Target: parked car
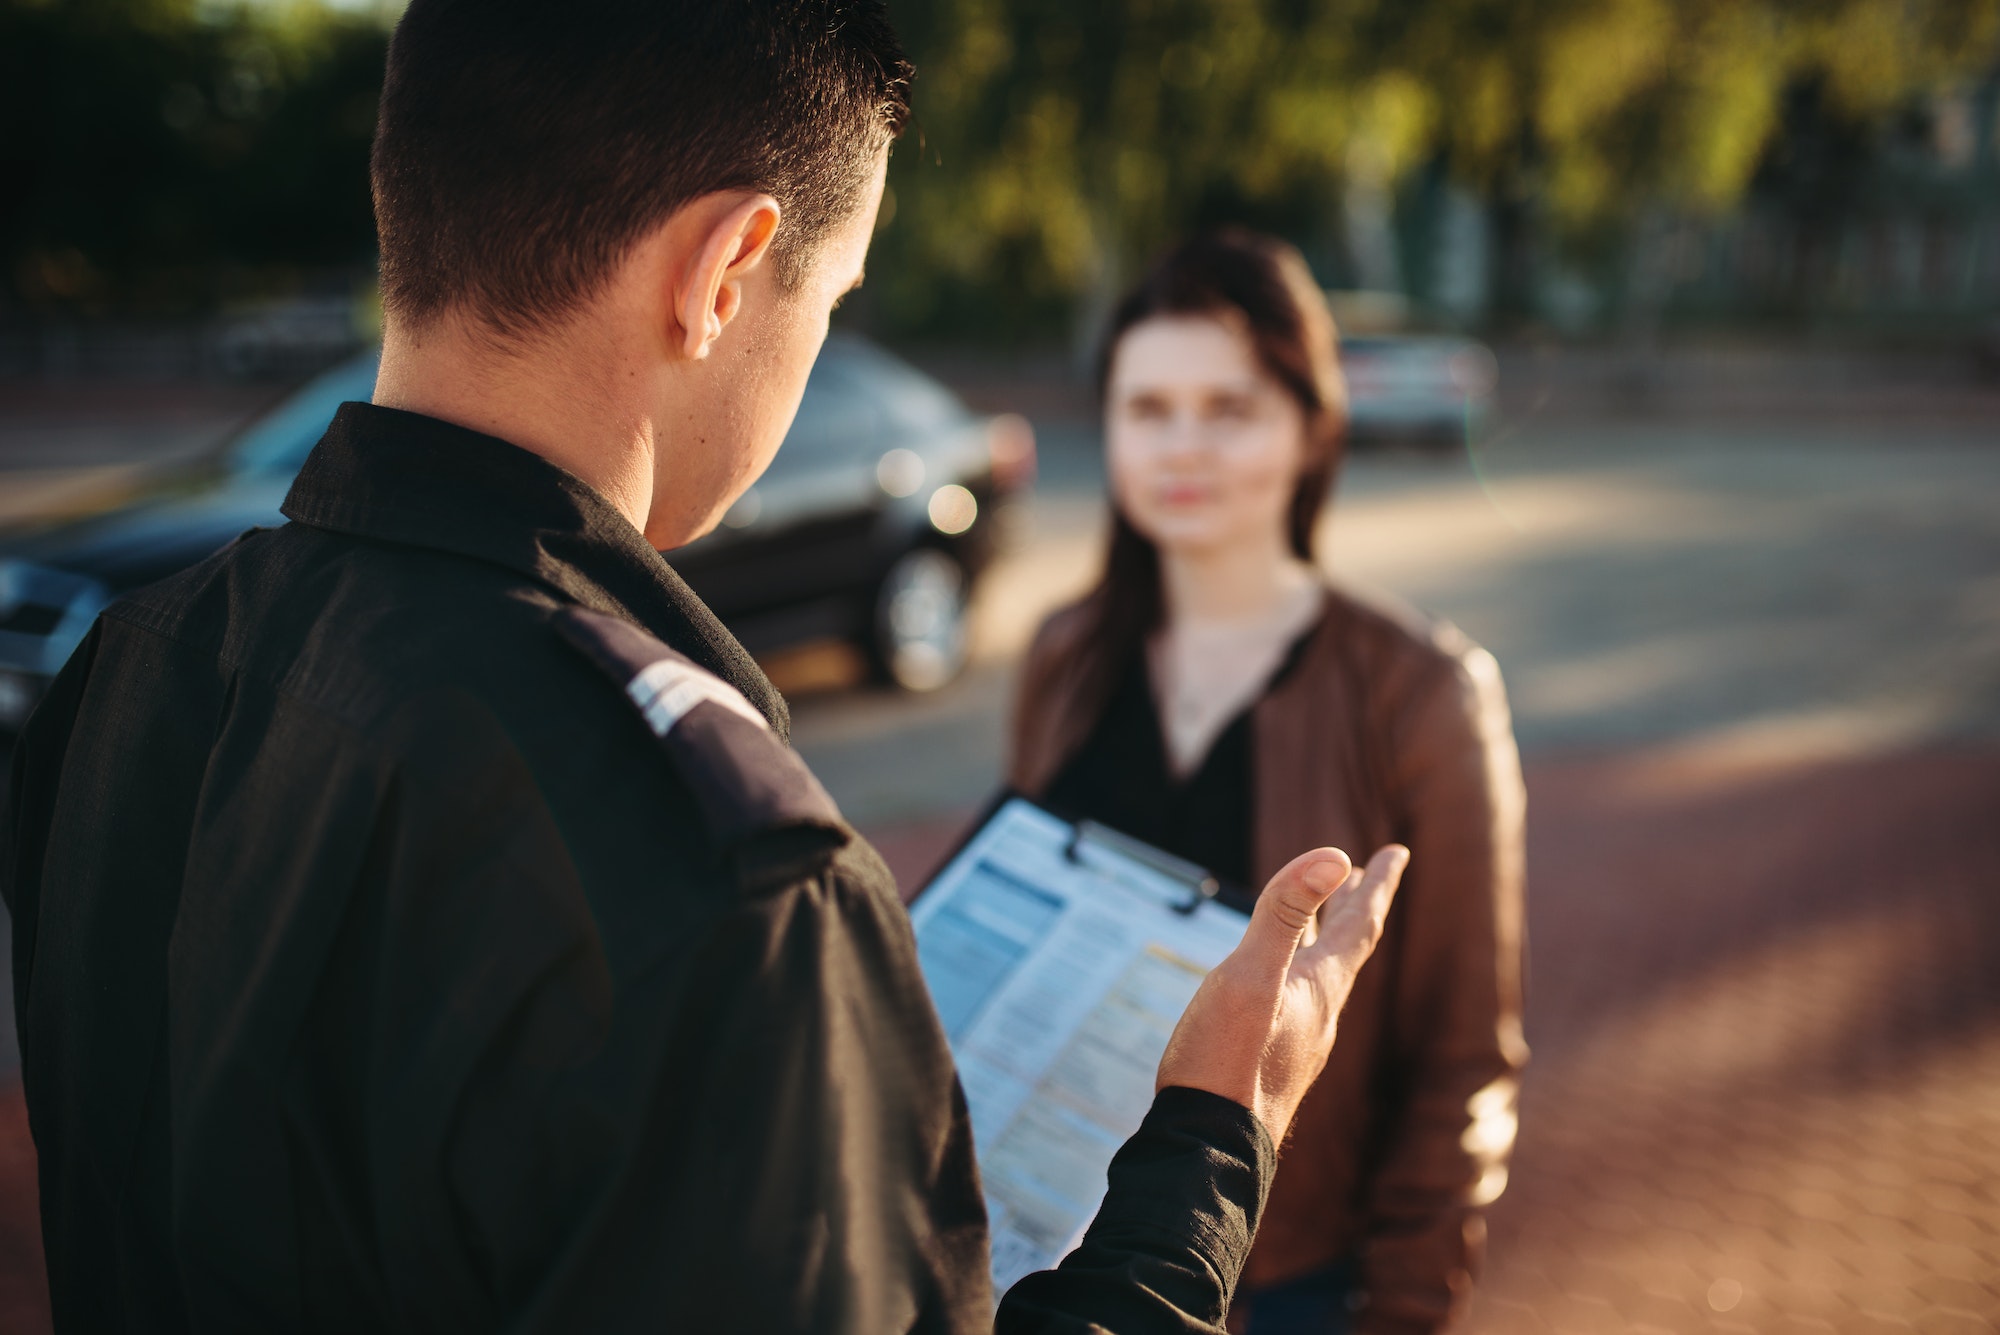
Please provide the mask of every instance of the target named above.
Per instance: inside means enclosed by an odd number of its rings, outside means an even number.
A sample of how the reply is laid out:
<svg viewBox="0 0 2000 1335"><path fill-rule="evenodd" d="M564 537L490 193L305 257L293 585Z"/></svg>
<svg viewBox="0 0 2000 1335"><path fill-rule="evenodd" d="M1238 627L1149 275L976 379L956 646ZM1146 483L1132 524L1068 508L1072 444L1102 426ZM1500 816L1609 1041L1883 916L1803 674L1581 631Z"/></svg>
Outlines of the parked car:
<svg viewBox="0 0 2000 1335"><path fill-rule="evenodd" d="M1452 336L1366 335L1342 339L1341 360L1349 388L1350 438L1358 444L1405 442L1445 446L1462 445L1478 438L1491 411L1497 380L1497 363L1491 351L1474 340Z"/></svg>
<svg viewBox="0 0 2000 1335"><path fill-rule="evenodd" d="M929 690L948 682L965 662L967 605L973 584L994 550L1002 510L1025 491L1036 469L1033 432L1020 417L975 415L943 386L864 339L830 337L808 384L795 424L769 472L731 508L716 532L667 555L670 562L754 653L828 635L858 642L884 678L910 690ZM371 397L379 353L371 351L321 375L197 464L168 471L119 507L81 519L30 526L0 541L0 732L15 732L103 606L122 594L196 563L250 527L284 523L279 507L294 476L341 402Z"/></svg>

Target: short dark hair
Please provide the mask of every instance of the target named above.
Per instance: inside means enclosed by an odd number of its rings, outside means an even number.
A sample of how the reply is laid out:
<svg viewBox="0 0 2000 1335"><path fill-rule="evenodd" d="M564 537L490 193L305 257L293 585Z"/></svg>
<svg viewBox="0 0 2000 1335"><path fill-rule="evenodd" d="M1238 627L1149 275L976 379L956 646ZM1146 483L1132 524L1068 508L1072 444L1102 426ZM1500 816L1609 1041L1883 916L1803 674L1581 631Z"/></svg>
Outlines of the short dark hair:
<svg viewBox="0 0 2000 1335"><path fill-rule="evenodd" d="M729 189L766 190L784 211L772 253L781 279L792 283L809 267L818 239L856 207L876 154L903 129L911 72L880 0L411 0L391 39L372 164L384 307L418 325L457 307L504 335L542 327L592 295L635 241L681 206L705 193Z"/></svg>

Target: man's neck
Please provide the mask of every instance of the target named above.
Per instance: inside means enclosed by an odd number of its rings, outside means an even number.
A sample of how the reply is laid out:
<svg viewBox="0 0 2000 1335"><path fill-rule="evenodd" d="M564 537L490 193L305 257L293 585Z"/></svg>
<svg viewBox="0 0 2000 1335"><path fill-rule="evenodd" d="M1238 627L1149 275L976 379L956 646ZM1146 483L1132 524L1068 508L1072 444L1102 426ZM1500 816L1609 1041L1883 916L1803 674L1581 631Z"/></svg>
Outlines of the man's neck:
<svg viewBox="0 0 2000 1335"><path fill-rule="evenodd" d="M386 332L374 403L430 416L501 439L545 458L590 485L643 533L653 504L657 443L653 420L641 401L646 384L638 367L621 366L617 349L606 339L600 347L587 337L541 338L513 345L460 319L444 316L415 331L392 321Z"/></svg>

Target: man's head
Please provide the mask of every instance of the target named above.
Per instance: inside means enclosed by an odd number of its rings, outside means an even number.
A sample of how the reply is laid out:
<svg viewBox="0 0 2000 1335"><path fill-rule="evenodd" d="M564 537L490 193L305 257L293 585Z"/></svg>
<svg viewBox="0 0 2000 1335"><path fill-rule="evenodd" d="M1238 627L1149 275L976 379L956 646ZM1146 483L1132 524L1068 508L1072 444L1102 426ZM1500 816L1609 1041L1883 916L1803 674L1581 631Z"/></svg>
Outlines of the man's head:
<svg viewBox="0 0 2000 1335"><path fill-rule="evenodd" d="M834 300L859 277L889 144L906 119L909 70L879 0L411 0L392 40L372 168L389 339L384 379L403 374L412 348L483 343L499 356L589 358L604 380L575 390L601 401L615 388L630 417L650 386L675 430L700 438L661 443L646 531L661 543L695 536L767 463L789 423Z"/></svg>
<svg viewBox="0 0 2000 1335"><path fill-rule="evenodd" d="M736 190L769 194L783 211L771 258L781 279L794 284L811 263L816 242L860 204L877 158L907 116L907 66L878 0L412 0L396 29L389 57L372 167L385 305L393 316L418 325L455 310L509 335L547 327L597 291L632 244L683 205L706 193Z"/></svg>

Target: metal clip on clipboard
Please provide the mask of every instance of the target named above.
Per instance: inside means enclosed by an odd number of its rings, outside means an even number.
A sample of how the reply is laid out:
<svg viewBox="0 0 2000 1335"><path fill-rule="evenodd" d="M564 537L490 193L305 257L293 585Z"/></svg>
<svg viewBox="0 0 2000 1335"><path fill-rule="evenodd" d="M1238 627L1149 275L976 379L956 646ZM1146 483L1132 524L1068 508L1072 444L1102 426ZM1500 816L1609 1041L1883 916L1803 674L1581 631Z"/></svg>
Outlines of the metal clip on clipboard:
<svg viewBox="0 0 2000 1335"><path fill-rule="evenodd" d="M1142 893L1158 896L1159 885L1121 873L1120 862L1132 864L1185 890L1185 898L1170 905L1179 913L1192 914L1204 903L1215 899L1221 890L1218 880L1198 865L1090 820L1078 821L1064 852L1068 862L1088 866ZM1093 846L1112 856L1106 860L1086 860L1086 854Z"/></svg>

